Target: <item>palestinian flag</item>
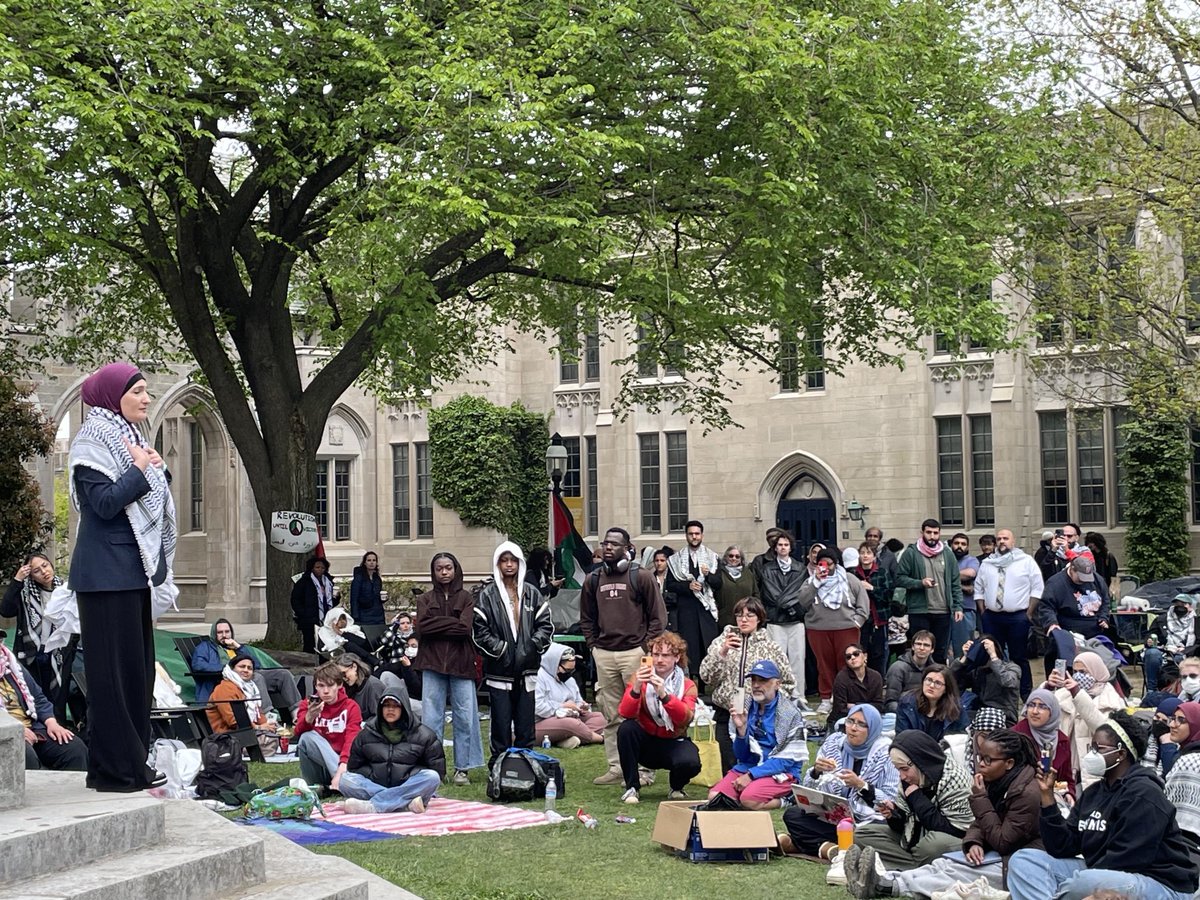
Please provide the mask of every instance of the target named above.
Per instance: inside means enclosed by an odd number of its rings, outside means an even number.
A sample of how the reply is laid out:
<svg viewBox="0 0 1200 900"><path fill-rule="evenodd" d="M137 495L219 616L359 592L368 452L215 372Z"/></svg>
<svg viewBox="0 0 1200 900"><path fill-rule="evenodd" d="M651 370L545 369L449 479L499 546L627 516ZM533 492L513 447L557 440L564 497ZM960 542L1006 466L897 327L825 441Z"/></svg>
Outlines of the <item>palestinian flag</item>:
<svg viewBox="0 0 1200 900"><path fill-rule="evenodd" d="M592 553L575 527L572 513L561 497L556 495L552 497L553 511L553 548L555 556L556 575L561 575L564 579L563 589L581 590L584 577L592 562Z"/></svg>

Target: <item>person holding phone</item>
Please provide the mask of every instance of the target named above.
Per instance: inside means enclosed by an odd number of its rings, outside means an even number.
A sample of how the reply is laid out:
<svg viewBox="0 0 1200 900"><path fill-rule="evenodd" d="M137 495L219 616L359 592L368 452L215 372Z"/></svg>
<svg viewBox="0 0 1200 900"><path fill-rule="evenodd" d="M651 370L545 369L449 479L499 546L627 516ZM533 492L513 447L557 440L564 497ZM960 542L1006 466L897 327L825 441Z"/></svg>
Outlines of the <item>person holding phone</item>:
<svg viewBox="0 0 1200 900"><path fill-rule="evenodd" d="M796 681L784 650L768 634L765 608L757 598L745 597L734 605L735 626L727 626L710 644L700 667L701 677L710 689L714 708L714 721L721 754L722 774L728 772L735 763L730 725L730 711L746 709L745 685L750 668L756 660L770 660L780 671L780 691L794 700Z"/></svg>
<svg viewBox="0 0 1200 900"><path fill-rule="evenodd" d="M833 691L834 681L843 665L843 656L847 647L858 642L863 624L870 615L869 598L860 580L843 568L839 555L833 549L823 549L818 554L815 571L800 589L799 600L808 632L808 639L818 667L820 703L817 714L829 714L833 706ZM883 699L882 680L877 673L871 673L879 688L879 704Z"/></svg>
<svg viewBox="0 0 1200 900"><path fill-rule="evenodd" d="M1062 710L1058 699L1053 691L1038 687L1030 693L1024 705L1024 717L1015 725L1014 730L1031 738L1039 749L1039 758L1042 762L1042 769L1053 768L1059 773L1059 789L1062 794L1073 799L1076 795L1076 782L1073 771L1071 739L1061 728Z"/></svg>

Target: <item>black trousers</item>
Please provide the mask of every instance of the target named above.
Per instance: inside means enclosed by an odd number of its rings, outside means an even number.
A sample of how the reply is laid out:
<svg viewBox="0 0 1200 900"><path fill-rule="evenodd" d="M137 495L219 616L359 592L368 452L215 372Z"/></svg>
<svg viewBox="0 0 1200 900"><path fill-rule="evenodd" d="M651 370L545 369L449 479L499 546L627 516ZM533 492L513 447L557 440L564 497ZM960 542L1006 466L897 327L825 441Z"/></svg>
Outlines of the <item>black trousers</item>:
<svg viewBox="0 0 1200 900"><path fill-rule="evenodd" d="M681 790L700 773L702 767L697 746L687 738L678 739L658 737L648 734L634 718L622 722L617 731L617 743L619 759L626 788L640 786L639 765L652 770L665 769L669 771L670 790Z"/></svg>
<svg viewBox="0 0 1200 900"><path fill-rule="evenodd" d="M149 588L131 591L77 592L88 696L88 787L100 791L136 791L147 788L150 774L146 762L151 736L150 717L155 673L153 636Z"/></svg>
<svg viewBox="0 0 1200 900"><path fill-rule="evenodd" d="M946 654L949 647L952 617L950 613L931 614L927 613L913 613L908 614L909 624L908 633L910 642L914 633L921 630L926 630L932 633L935 639L935 647L932 655L935 661L941 664L947 664Z"/></svg>
<svg viewBox="0 0 1200 900"><path fill-rule="evenodd" d="M706 693L699 676L700 664L709 645L718 633L717 621L689 590L686 595L679 599L677 612L678 632L687 644L689 661L689 669L688 676L696 683L700 693Z"/></svg>
<svg viewBox="0 0 1200 900"><path fill-rule="evenodd" d="M297 627L300 632L302 640L302 651L308 653L316 653L316 630L318 626L310 624L303 624L297 623Z"/></svg>
<svg viewBox="0 0 1200 900"><path fill-rule="evenodd" d="M67 771L86 771L88 767L88 751L82 740L74 736L67 744L60 744L48 738L33 745L25 744L25 766L27 770L37 770L42 768Z"/></svg>
<svg viewBox="0 0 1200 900"><path fill-rule="evenodd" d="M535 693L526 689L523 677L517 676L511 690L503 690L489 686L490 710L490 757L488 765L489 770L497 757L510 747L533 748L535 740Z"/></svg>
<svg viewBox="0 0 1200 900"><path fill-rule="evenodd" d="M783 815L783 821L794 846L799 852L810 855L817 855L821 845L826 842L836 842L837 838L836 826L797 807L793 806L786 809Z"/></svg>
<svg viewBox="0 0 1200 900"><path fill-rule="evenodd" d="M730 715L729 710L714 705L714 726L720 753L722 774L727 774L736 762L733 750L733 741L730 731Z"/></svg>

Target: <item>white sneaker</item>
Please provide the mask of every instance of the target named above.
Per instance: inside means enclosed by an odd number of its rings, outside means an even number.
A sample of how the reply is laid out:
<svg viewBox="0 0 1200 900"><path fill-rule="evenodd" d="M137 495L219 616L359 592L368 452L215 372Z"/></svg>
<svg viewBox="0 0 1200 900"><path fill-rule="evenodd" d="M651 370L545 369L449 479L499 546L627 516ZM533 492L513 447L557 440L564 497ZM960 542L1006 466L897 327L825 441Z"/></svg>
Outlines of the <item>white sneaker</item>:
<svg viewBox="0 0 1200 900"><path fill-rule="evenodd" d="M832 699L823 699L820 703L816 711L818 715L828 715L832 708Z"/></svg>
<svg viewBox="0 0 1200 900"><path fill-rule="evenodd" d="M832 885L846 885L847 881L845 873L845 853L838 852L833 857L825 878L827 884Z"/></svg>
<svg viewBox="0 0 1200 900"><path fill-rule="evenodd" d="M625 791L621 796L621 801L626 804L638 804L640 800L638 788L632 787L625 790Z"/></svg>
<svg viewBox="0 0 1200 900"><path fill-rule="evenodd" d="M372 803L368 800L349 798L343 801L343 809L346 813L358 815L363 814L375 815L376 811Z"/></svg>
<svg viewBox="0 0 1200 900"><path fill-rule="evenodd" d="M967 883L960 882L942 891L934 892L931 896L931 900L1009 900L1011 893L993 887L986 878L981 876L973 882Z"/></svg>
<svg viewBox="0 0 1200 900"><path fill-rule="evenodd" d="M576 736L570 736L560 742L556 745L561 749L568 750L574 749L580 746L581 742L580 738Z"/></svg>

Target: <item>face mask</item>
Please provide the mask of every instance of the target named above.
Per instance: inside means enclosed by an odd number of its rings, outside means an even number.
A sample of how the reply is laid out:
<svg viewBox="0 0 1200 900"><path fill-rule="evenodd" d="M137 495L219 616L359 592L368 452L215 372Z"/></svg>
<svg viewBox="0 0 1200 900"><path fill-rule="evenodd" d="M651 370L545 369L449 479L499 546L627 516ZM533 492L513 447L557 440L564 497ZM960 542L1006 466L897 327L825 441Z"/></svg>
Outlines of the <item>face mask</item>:
<svg viewBox="0 0 1200 900"><path fill-rule="evenodd" d="M1095 685L1095 679L1088 672L1075 672L1073 677L1077 684L1086 691L1090 691Z"/></svg>
<svg viewBox="0 0 1200 900"><path fill-rule="evenodd" d="M952 548L952 552L957 560L962 560L967 554L967 550L959 548Z"/></svg>
<svg viewBox="0 0 1200 900"><path fill-rule="evenodd" d="M1119 764L1119 758L1111 764L1107 764L1105 755L1094 751L1090 751L1083 757L1081 765L1083 772L1094 777L1101 777L1110 769ZM1116 750L1110 752L1116 753Z"/></svg>
<svg viewBox="0 0 1200 900"><path fill-rule="evenodd" d="M1200 676L1188 676L1183 678L1182 683L1184 690L1193 694L1200 690Z"/></svg>
<svg viewBox="0 0 1200 900"><path fill-rule="evenodd" d="M416 657L418 653L418 648L414 647L408 647L404 649L404 654L406 657L411 659Z"/></svg>
<svg viewBox="0 0 1200 900"><path fill-rule="evenodd" d="M1184 606L1174 606L1173 609L1176 618L1181 618L1185 617L1190 610L1190 607Z"/></svg>
<svg viewBox="0 0 1200 900"><path fill-rule="evenodd" d="M574 674L574 669L569 671L562 671L558 672L558 677L559 681L564 683L568 681L573 678Z"/></svg>

